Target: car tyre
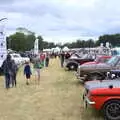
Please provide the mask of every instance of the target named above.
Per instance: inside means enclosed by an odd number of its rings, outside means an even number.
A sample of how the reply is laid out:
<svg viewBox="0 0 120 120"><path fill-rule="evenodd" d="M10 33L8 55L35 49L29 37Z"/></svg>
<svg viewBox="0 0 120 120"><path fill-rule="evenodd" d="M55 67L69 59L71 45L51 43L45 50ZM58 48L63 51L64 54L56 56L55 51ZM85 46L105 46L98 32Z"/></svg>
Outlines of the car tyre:
<svg viewBox="0 0 120 120"><path fill-rule="evenodd" d="M120 100L112 100L107 102L106 102L103 108L103 110L104 114L103 112L105 120L120 120Z"/></svg>
<svg viewBox="0 0 120 120"><path fill-rule="evenodd" d="M78 65L74 64L70 64L69 66L68 64L68 69L71 70L77 70Z"/></svg>

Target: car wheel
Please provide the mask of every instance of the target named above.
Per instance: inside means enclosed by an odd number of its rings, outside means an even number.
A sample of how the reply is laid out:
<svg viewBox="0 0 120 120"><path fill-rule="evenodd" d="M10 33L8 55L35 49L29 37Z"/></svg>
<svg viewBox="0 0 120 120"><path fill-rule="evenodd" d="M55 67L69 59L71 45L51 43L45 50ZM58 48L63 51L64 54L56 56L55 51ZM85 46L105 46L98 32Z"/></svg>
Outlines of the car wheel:
<svg viewBox="0 0 120 120"><path fill-rule="evenodd" d="M105 104L103 108L104 114L105 119L108 120L120 120L120 100L112 100L110 101L109 101Z"/></svg>
<svg viewBox="0 0 120 120"><path fill-rule="evenodd" d="M106 78L102 75L98 73L92 73L87 76L87 80L90 80L88 81L93 80L102 80Z"/></svg>
<svg viewBox="0 0 120 120"><path fill-rule="evenodd" d="M69 70L77 70L77 65L75 64L70 64L68 67Z"/></svg>

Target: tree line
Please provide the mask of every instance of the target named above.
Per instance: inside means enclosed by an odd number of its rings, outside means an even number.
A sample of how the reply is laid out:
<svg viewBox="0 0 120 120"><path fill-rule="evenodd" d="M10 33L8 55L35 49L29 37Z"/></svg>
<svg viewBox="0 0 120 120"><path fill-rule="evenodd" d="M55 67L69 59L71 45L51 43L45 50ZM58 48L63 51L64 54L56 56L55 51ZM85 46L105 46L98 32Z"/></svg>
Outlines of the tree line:
<svg viewBox="0 0 120 120"><path fill-rule="evenodd" d="M80 40L80 39L75 41L75 42L70 43L66 43L62 45L58 43L58 44L53 43L55 42L50 42L44 41L43 37L40 35L36 37L34 32L32 32L30 31L25 28L18 28L16 32L16 33L13 34L7 37L7 48L9 48L16 51L28 51L34 48L34 45L35 39L39 39L39 49L41 50L50 48L54 48L54 47L58 46L62 48L62 47L67 46L69 48L78 48L93 47L100 46L101 42L102 43L105 45L106 42L109 42L110 43L110 47L120 47L120 34L106 34L99 37L98 40L91 40L93 39L85 40Z"/></svg>

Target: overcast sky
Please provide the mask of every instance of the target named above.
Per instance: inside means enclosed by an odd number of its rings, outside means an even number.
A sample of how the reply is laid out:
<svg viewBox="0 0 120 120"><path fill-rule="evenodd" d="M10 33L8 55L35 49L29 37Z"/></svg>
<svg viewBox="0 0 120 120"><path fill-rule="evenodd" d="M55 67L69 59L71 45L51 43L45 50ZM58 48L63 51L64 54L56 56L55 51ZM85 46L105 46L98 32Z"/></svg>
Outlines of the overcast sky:
<svg viewBox="0 0 120 120"><path fill-rule="evenodd" d="M119 33L120 31L120 0L0 0L0 18L7 17L8 19L6 26L7 30L7 34L14 33L17 27L24 27L34 32L39 35L42 35L45 40L55 42L66 42L70 41L70 42L77 39L97 39L100 35L114 33Z"/></svg>

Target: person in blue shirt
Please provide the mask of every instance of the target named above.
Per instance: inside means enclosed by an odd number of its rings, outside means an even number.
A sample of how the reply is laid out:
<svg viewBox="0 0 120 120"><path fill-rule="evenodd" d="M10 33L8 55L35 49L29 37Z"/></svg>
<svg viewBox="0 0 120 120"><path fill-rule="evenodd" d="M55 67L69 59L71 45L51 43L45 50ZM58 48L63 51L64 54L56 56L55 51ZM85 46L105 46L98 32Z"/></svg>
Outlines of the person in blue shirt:
<svg viewBox="0 0 120 120"><path fill-rule="evenodd" d="M24 68L24 74L26 77L26 84L29 85L29 82L31 77L32 71L31 73L31 68L28 61L27 63L26 61L26 64Z"/></svg>

